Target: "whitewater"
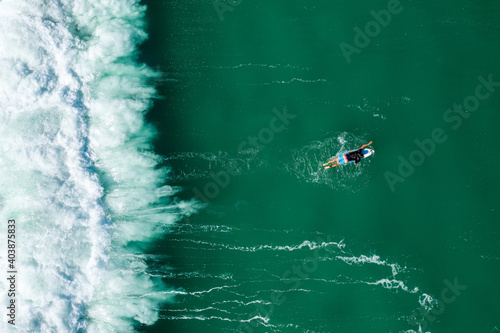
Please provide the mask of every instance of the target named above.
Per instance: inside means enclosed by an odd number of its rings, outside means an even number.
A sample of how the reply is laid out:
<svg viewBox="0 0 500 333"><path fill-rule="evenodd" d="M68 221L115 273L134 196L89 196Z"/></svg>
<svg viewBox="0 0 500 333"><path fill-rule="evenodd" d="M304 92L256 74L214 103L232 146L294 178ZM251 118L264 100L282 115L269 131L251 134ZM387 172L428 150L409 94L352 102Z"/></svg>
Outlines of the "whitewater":
<svg viewBox="0 0 500 333"><path fill-rule="evenodd" d="M180 189L169 187L165 182L170 170L158 167L161 158L152 152L151 141L156 134L155 129L144 121L144 117L157 93L153 83L160 74L137 62L137 46L147 38L144 28L145 7L133 0L105 1L4 1L0 2L0 145L0 217L2 230L0 234L0 271L7 272L7 219L16 219L17 316L15 327L1 320L0 332L128 332L157 321L160 304L173 300L172 288L150 274L142 254L148 243L165 233L174 222L196 210L196 203L176 200L172 196ZM7 306L7 280L2 278L0 284L2 308Z"/></svg>

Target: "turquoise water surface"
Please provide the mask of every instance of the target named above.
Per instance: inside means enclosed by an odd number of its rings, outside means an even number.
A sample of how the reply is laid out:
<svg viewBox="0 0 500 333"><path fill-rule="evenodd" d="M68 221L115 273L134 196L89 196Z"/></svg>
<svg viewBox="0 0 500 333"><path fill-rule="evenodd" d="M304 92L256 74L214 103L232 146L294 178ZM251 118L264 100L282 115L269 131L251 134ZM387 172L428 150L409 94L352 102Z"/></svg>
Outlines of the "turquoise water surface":
<svg viewBox="0 0 500 333"><path fill-rule="evenodd" d="M161 308L159 322L147 332L177 331L182 332L283 332L494 332L500 329L497 280L500 270L497 179L495 147L498 143L500 84L485 81L500 82L499 59L500 6L493 2L447 1L443 2L413 1L364 3L345 1L243 1L223 10L222 21L210 2L169 2L147 1L149 42L144 43L142 59L165 73L167 81L158 87L163 99L157 102L148 118L161 130L154 146L172 168L171 185L183 186L182 198L197 197L207 204L199 213L181 221L150 251L163 254L169 267L168 284L177 288L176 301ZM358 165L324 171L317 166L338 153L358 147L372 139L376 154ZM274 117L285 110L290 115L286 124ZM461 112L454 104L465 104Z"/></svg>

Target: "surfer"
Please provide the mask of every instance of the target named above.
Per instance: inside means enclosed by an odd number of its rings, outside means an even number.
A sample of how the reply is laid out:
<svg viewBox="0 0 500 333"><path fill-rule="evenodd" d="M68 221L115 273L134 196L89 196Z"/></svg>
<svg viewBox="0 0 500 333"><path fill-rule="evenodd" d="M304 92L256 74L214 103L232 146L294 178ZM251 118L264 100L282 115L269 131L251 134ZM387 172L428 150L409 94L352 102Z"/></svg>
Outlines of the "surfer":
<svg viewBox="0 0 500 333"><path fill-rule="evenodd" d="M367 144L365 144L361 146L358 150L351 151L339 157L333 157L326 163L322 165L326 169L338 166L338 165L343 164L350 163L348 162L353 161L356 166L359 161L364 157L363 152L363 148L364 148L372 144L372 140ZM348 160L344 162L346 163L341 163L338 158L344 158Z"/></svg>

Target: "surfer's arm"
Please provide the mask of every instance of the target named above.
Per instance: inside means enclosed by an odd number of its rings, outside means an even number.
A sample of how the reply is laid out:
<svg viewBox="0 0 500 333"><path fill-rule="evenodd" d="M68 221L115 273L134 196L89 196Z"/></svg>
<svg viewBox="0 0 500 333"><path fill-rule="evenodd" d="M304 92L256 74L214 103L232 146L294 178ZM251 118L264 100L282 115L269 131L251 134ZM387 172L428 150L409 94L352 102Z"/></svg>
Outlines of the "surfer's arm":
<svg viewBox="0 0 500 333"><path fill-rule="evenodd" d="M372 142L371 140L368 144L362 145L360 149L364 149L363 148L372 144Z"/></svg>

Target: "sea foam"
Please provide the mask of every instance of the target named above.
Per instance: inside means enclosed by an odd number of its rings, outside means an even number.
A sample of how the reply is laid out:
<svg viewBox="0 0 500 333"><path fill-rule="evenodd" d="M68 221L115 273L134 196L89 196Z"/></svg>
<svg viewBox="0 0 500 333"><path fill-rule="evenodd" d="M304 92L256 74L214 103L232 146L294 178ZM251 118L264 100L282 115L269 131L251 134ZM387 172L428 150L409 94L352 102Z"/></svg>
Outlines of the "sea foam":
<svg viewBox="0 0 500 333"><path fill-rule="evenodd" d="M18 272L16 290L17 315L15 328L19 331L54 332L130 332L139 324L152 325L158 318L158 310L162 302L171 300L170 289L147 273L147 265L136 254L141 251L130 246L134 242L149 242L167 231L170 225L184 215L188 215L196 209L195 203L177 201L171 198L179 189L164 185L169 170L156 167L161 158L153 153L150 142L156 131L144 121L144 115L156 94L151 82L159 75L143 65L136 64L136 48L147 36L143 30L145 8L132 0L110 1L40 1L5 0L0 3L0 130L0 219L4 230L0 231L0 272L7 272L6 244L7 218L13 218L17 221L16 244L16 268ZM6 279L0 279L0 303L4 309L8 301ZM1 320L0 331L7 332L14 327Z"/></svg>

